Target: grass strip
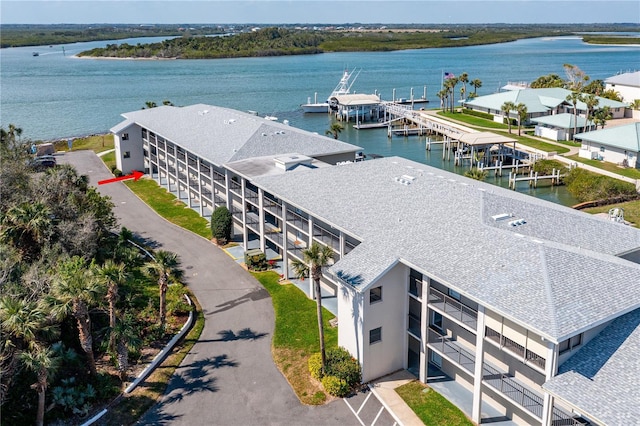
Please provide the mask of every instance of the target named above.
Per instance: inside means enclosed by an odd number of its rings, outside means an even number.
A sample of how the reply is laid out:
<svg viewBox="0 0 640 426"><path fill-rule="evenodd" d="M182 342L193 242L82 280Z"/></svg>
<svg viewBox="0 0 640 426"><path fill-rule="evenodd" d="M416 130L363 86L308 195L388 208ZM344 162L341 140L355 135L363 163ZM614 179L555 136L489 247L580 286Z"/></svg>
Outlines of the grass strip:
<svg viewBox="0 0 640 426"><path fill-rule="evenodd" d="M636 226L640 225L640 200L631 201L609 205L586 208L581 211L592 214L603 213L608 213L610 209L617 208L622 208L624 211L624 219L629 222Z"/></svg>
<svg viewBox="0 0 640 426"><path fill-rule="evenodd" d="M397 388L395 390L423 422L425 425L434 426L472 426L473 424L466 416L463 412L441 395L429 387L416 380L408 383Z"/></svg>
<svg viewBox="0 0 640 426"><path fill-rule="evenodd" d="M640 170L630 167L621 167L614 163L597 160L593 160L582 158L577 155L574 155L566 157L574 161L579 162L594 167L624 176L629 178L636 179L640 179Z"/></svg>
<svg viewBox="0 0 640 426"><path fill-rule="evenodd" d="M73 143L71 151L84 150L91 150L97 153L116 148L115 147L113 134L106 134L102 135L96 135L78 138L73 138ZM68 151L67 139L53 143L57 151Z"/></svg>
<svg viewBox="0 0 640 426"><path fill-rule="evenodd" d="M275 272L270 271L252 274L264 286L271 296L275 314L275 330L272 343L272 352L274 361L287 380L302 403L310 405L319 405L332 398L323 391L320 383L311 377L308 368L308 358L314 353L319 352L319 337L316 312L316 302L310 299L293 284L283 284L279 283L280 276ZM323 318L325 333L325 343L327 349L338 346L337 328L330 326L329 321L335 317L323 307Z"/></svg>
<svg viewBox="0 0 640 426"><path fill-rule="evenodd" d="M126 181L125 184L140 198L155 211L161 216L170 222L190 231L207 239L211 239L212 235L209 223L195 211L188 207L171 193L158 185L153 179L144 178L137 181Z"/></svg>

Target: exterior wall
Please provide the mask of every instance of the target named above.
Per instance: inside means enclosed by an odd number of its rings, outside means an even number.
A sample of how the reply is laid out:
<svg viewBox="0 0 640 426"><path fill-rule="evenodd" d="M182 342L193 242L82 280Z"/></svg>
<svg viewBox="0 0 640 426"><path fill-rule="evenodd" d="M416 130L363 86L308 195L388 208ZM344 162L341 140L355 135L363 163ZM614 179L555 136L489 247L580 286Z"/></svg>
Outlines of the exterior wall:
<svg viewBox="0 0 640 426"><path fill-rule="evenodd" d="M599 144L595 142L584 141L582 144L581 149L593 152L596 152L596 158L608 162L617 164L621 164L626 160L627 167L633 167L638 168L639 156L639 152L628 151L618 148Z"/></svg>
<svg viewBox="0 0 640 426"><path fill-rule="evenodd" d="M322 156L315 157L320 161L330 164L334 165L339 162L350 161L355 161L355 150L354 152L350 152L338 154Z"/></svg>
<svg viewBox="0 0 640 426"><path fill-rule="evenodd" d="M140 126L134 125L117 134L114 135L116 166L124 174L129 174L134 170L141 171L145 170L143 143ZM125 140L125 134L128 139Z"/></svg>
<svg viewBox="0 0 640 426"><path fill-rule="evenodd" d="M607 83L605 86L605 90L613 90L619 93L624 102L631 103L636 99L640 99L640 87L626 86L624 85Z"/></svg>
<svg viewBox="0 0 640 426"><path fill-rule="evenodd" d="M382 300L374 303L369 303L369 290L364 292L363 311L363 354L362 361L364 382L374 379L406 367L407 341L406 323L407 311L407 286L408 268L400 263L394 267L383 277L375 283L373 287L382 286ZM369 331L378 327L382 328L382 340L373 344L369 344ZM345 318L351 318L350 314Z"/></svg>
<svg viewBox="0 0 640 426"><path fill-rule="evenodd" d="M535 126L535 136L543 137L549 139L557 141L563 140L567 140L566 132L562 129L557 129L540 126Z"/></svg>
<svg viewBox="0 0 640 426"><path fill-rule="evenodd" d="M349 351L353 357L359 361L364 372L363 346L369 343L364 341L366 337L363 332L363 314L364 294L358 292L350 286L341 283L337 292L338 304L338 317L339 321L338 336L338 345Z"/></svg>

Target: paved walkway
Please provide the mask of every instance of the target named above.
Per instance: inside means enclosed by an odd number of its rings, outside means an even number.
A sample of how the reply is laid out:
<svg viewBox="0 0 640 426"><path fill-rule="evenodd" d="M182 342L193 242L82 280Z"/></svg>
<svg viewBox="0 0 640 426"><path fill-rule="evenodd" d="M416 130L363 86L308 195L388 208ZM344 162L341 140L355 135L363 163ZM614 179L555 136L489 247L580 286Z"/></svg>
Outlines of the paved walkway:
<svg viewBox="0 0 640 426"><path fill-rule="evenodd" d="M140 419L140 424L205 425L363 425L361 418L373 416L361 410L357 416L343 400L337 400L324 406L314 407L302 405L283 376L272 361L271 342L274 326L274 313L269 295L251 275L235 262L233 258L209 242L162 219L122 184L118 182L98 187L100 193L111 197L120 223L156 248L172 251L180 255L185 273L186 282L201 304L205 317L205 327L199 340L176 371L162 400ZM75 151L57 155L58 164L68 163L75 166L80 174L88 175L90 184L111 177L106 167L94 153L89 151ZM380 411L372 404L368 403L363 409ZM394 423L381 421L382 415L375 424L381 425Z"/></svg>

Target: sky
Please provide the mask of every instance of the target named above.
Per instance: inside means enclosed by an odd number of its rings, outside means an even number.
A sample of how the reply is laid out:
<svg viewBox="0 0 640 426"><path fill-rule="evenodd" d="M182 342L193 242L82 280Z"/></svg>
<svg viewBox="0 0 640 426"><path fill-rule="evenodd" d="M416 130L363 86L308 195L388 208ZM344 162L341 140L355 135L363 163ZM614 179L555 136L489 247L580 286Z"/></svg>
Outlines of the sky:
<svg viewBox="0 0 640 426"><path fill-rule="evenodd" d="M523 24L532 23L640 23L640 1L636 0L419 0L287 0L207 0L193 1L171 0L95 0L91 1L81 0L1 0L0 5L0 24L96 24L100 23L193 24L332 24L355 23L407 24L504 23Z"/></svg>

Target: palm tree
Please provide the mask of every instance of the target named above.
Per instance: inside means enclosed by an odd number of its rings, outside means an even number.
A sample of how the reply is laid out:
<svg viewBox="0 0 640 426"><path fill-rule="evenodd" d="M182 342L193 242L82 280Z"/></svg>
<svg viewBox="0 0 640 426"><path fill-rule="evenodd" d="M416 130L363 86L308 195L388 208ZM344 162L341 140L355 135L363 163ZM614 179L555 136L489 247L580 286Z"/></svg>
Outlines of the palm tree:
<svg viewBox="0 0 640 426"><path fill-rule="evenodd" d="M527 116L527 108L525 104L523 103L518 103L515 108L517 113L518 119L518 136L522 135L521 134L521 129L522 123L526 120Z"/></svg>
<svg viewBox="0 0 640 426"><path fill-rule="evenodd" d="M117 368L119 372L121 381L125 381L127 377L127 372L129 368L129 361L128 354L129 350L134 350L140 347L141 341L138 328L136 326L136 317L130 314L126 314L116 324L112 331L112 336L114 336L117 343Z"/></svg>
<svg viewBox="0 0 640 426"><path fill-rule="evenodd" d="M51 303L53 312L59 317L63 318L69 315L73 316L76 320L79 336L80 344L87 357L87 361L90 373L95 376L97 373L93 351L93 341L91 331L91 318L89 314L89 307L97 305L105 293L104 288L92 273L91 269L87 266L85 260L77 255L61 263L54 278L51 293Z"/></svg>
<svg viewBox="0 0 640 426"><path fill-rule="evenodd" d="M479 79L475 79L470 82L470 83L474 88L474 95L477 94L477 89L481 87L482 87L482 81Z"/></svg>
<svg viewBox="0 0 640 426"><path fill-rule="evenodd" d="M465 94L467 92L466 88L466 84L469 82L468 73L464 72L460 74L459 79L459 83L460 81L463 85L464 86L462 88Z"/></svg>
<svg viewBox="0 0 640 426"><path fill-rule="evenodd" d="M145 107L141 108L144 109L148 108L149 109L157 107L157 104L155 102L151 101L146 101L145 103Z"/></svg>
<svg viewBox="0 0 640 426"><path fill-rule="evenodd" d="M159 318L161 329L164 330L166 318L166 293L170 282L177 282L181 280L183 276L183 272L180 268L180 261L177 254L170 252L161 250L156 253L153 260L146 263L143 268L146 275L157 279L159 290L160 299Z"/></svg>
<svg viewBox="0 0 640 426"><path fill-rule="evenodd" d="M38 405L36 419L36 425L41 426L44 424L45 400L46 391L51 377L55 374L61 363L61 357L57 355L52 347L34 345L28 351L21 353L20 357L23 364L30 370L36 373L37 381L31 386L38 394Z"/></svg>
<svg viewBox="0 0 640 426"><path fill-rule="evenodd" d="M444 89L441 89L437 94L437 95L441 102L441 107L443 111L444 112L445 112L448 99L448 91Z"/></svg>
<svg viewBox="0 0 640 426"><path fill-rule="evenodd" d="M586 132L589 121L592 117L592 114L599 103L599 99L593 94L589 94L584 97L584 101L586 105L586 118L584 127L582 132Z"/></svg>
<svg viewBox="0 0 640 426"><path fill-rule="evenodd" d="M125 270L124 264L120 263L116 263L109 258L102 266L95 266L93 273L96 278L104 285L107 287L106 298L108 303L109 325L111 332L109 344L109 350L115 350L116 338L114 331L116 324L116 304L118 300L118 289L126 281L127 277Z"/></svg>
<svg viewBox="0 0 640 426"><path fill-rule="evenodd" d="M511 122L510 113L511 111L516 109L516 105L513 102L507 101L502 104L501 109L501 110L504 114L508 125L508 130L510 134L511 132Z"/></svg>
<svg viewBox="0 0 640 426"><path fill-rule="evenodd" d="M332 123L330 127L325 133L327 135L333 135L334 139L338 139L339 134L344 130L344 127L339 123L336 122Z"/></svg>
<svg viewBox="0 0 640 426"><path fill-rule="evenodd" d="M594 121L596 125L600 125L603 130L604 128L607 120L611 119L612 117L609 106L604 106L604 107L597 109L594 113Z"/></svg>
<svg viewBox="0 0 640 426"><path fill-rule="evenodd" d="M317 304L317 311L322 368L324 372L326 362L326 358L324 336L324 331L322 311L321 288L320 283L322 276L322 268L326 266L332 262L334 253L332 249L328 246L322 245L315 242L308 248L303 251L303 261L295 259L292 262L294 273L298 278L303 278L310 275L314 283L314 294Z"/></svg>
<svg viewBox="0 0 640 426"><path fill-rule="evenodd" d="M573 107L573 120L574 124L573 129L573 134L574 136L577 132L577 103L582 100L582 96L579 92L575 91L574 91L570 93L572 94L567 95L566 100L565 98L566 101L571 103Z"/></svg>
<svg viewBox="0 0 640 426"><path fill-rule="evenodd" d="M42 306L30 301L5 296L0 299L0 324L2 331L2 338L0 342L2 365L0 403L5 401L5 393L9 386L11 381L18 369L19 361L22 353L29 350L32 346L56 337L59 332L58 325L53 322L47 310Z"/></svg>
<svg viewBox="0 0 640 426"><path fill-rule="evenodd" d="M5 242L12 244L20 253L23 258L28 260L38 254L41 247L44 242L47 232L50 229L52 222L50 211L48 207L41 203L31 203L27 202L11 208L4 214L0 217L0 238Z"/></svg>

